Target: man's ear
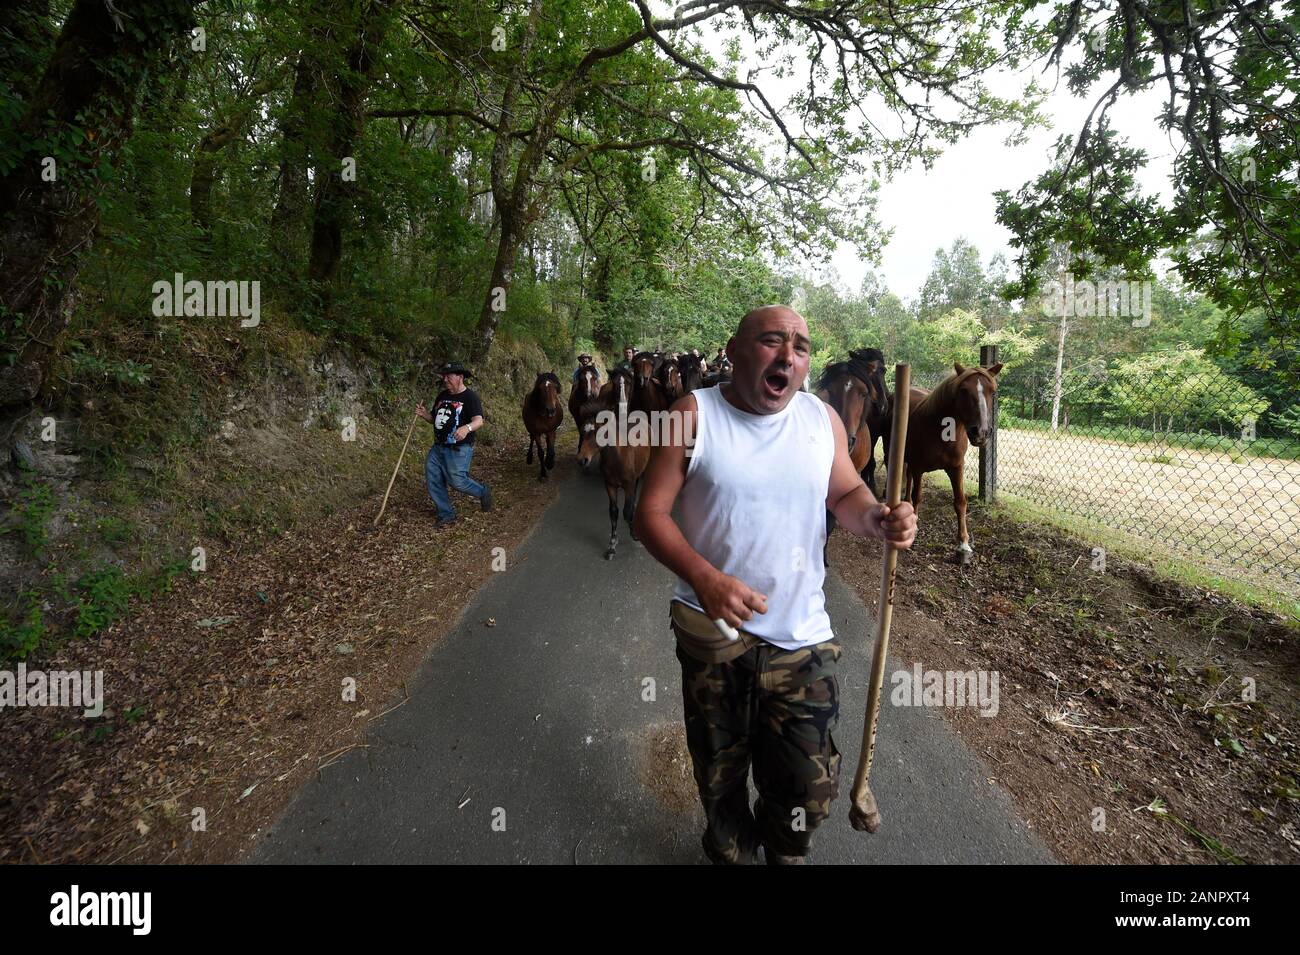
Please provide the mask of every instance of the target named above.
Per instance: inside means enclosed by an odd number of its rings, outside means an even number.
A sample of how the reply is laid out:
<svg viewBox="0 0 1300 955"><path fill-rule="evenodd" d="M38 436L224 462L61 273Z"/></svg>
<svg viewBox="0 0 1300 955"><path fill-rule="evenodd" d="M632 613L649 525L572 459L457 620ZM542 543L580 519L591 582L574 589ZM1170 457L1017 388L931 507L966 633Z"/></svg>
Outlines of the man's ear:
<svg viewBox="0 0 1300 955"><path fill-rule="evenodd" d="M965 367L958 362L954 362L954 368L957 374L960 375L964 373Z"/></svg>

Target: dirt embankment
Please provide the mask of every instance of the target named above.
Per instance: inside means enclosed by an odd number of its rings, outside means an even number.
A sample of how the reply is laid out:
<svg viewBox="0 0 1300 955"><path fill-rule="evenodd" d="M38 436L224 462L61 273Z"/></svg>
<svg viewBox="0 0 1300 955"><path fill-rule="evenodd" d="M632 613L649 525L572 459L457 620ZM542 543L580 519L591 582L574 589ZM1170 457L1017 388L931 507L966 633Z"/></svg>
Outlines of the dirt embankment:
<svg viewBox="0 0 1300 955"><path fill-rule="evenodd" d="M970 521L978 556L967 569L949 562L956 530L949 495L935 488L924 498L917 546L901 558L891 651L901 667L943 671L991 670L999 674L1000 704L993 718L970 706L943 711L1062 860L1079 863L1300 863L1300 761L1296 732L1300 722L1300 634L1285 620L1243 607L1219 595L1163 583L1146 569L1108 555L1103 571L1094 570L1090 545L1043 526L1021 523L998 511L972 505ZM840 533L832 536L831 563L872 607L878 597L879 545Z"/></svg>
<svg viewBox="0 0 1300 955"><path fill-rule="evenodd" d="M419 422L381 529L371 527L417 399L428 403L433 385L384 379L362 363L320 356L270 370L244 367L201 404L206 436L167 455L122 454L129 467L107 475L91 470L73 406L58 414L58 440L42 446L33 433L36 472L7 472L0 519L16 532L0 537L8 593L40 592L45 633L26 657L30 669L103 671L104 716L84 719L80 707L0 709L0 862L222 861L237 858L296 786L320 766L364 741L365 724L404 699L401 682L535 521L558 483L538 484L535 469L526 465L518 405L538 370L568 374L535 346L502 341L475 383L489 413L471 472L494 487L495 511L481 514L474 500L459 497L460 525L438 533L422 480L430 428ZM136 585L156 566L182 565L146 596ZM563 431L557 479L572 459L572 426ZM48 489L39 510L25 505L24 489L36 484ZM203 570L193 568L195 546L203 548ZM89 571L94 590L73 583Z"/></svg>

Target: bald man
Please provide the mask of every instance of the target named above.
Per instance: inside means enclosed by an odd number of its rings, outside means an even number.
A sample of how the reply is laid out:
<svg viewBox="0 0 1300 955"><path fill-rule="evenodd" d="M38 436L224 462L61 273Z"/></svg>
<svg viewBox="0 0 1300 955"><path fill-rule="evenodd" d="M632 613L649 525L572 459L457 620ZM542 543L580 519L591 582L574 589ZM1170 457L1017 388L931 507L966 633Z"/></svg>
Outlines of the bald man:
<svg viewBox="0 0 1300 955"><path fill-rule="evenodd" d="M827 508L851 534L881 539L899 550L911 547L917 522L907 502L892 510L875 499L852 464L842 423L826 404L800 388L808 373L810 342L806 320L787 306L765 306L746 314L725 348L733 367L731 382L692 392L671 406L686 421L682 435L654 450L636 512L635 531L649 552L678 576L672 599L742 631L737 641L702 634L697 622L669 612L682 671L686 735L707 825L702 841L707 856L717 864L756 862L759 845L768 864L806 863L813 831L827 817L837 793L840 756L831 734L838 721L840 647L832 632L823 592ZM746 784L751 764L758 798L751 811ZM679 507L680 525L671 515Z"/></svg>

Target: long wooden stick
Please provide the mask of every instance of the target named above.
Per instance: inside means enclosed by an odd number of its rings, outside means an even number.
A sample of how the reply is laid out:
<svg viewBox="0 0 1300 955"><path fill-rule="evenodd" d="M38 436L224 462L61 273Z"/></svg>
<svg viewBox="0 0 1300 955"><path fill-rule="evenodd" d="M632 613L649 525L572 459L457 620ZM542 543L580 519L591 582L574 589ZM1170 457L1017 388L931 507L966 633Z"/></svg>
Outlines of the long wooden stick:
<svg viewBox="0 0 1300 955"><path fill-rule="evenodd" d="M403 446L396 463L382 502L380 510L374 521L374 525L378 526L385 509L393 486L414 430L415 424L419 419L417 415L413 415Z"/></svg>
<svg viewBox="0 0 1300 955"><path fill-rule="evenodd" d="M891 624L898 550L885 544L884 548L871 679L864 722L861 753L851 793L850 821L854 829L874 833L881 827L881 816L868 782L874 752L881 693L888 650L889 633ZM896 364L894 402L887 469L886 504L892 509L899 504L902 494L905 452L909 415L910 367L905 363Z"/></svg>

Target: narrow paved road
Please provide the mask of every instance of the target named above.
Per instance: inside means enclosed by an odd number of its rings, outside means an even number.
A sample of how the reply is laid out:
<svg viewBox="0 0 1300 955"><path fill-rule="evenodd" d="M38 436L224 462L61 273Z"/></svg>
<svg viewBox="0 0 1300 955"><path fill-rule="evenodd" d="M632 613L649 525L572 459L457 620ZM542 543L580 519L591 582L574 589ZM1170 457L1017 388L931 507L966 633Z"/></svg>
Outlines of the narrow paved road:
<svg viewBox="0 0 1300 955"><path fill-rule="evenodd" d="M680 675L666 616L672 576L622 531L618 558L604 562L607 527L605 497L598 478L571 479L504 571L482 587L458 623L432 650L409 685L411 700L372 725L368 749L354 751L303 787L252 856L257 863L702 863L698 801L686 810L645 779L669 768L654 762L651 743L681 721ZM1050 853L1016 815L1006 795L988 781L990 774L935 710L884 706L872 782L886 821L874 837L854 832L848 824L848 791L857 760L870 663L870 613L833 571L826 588L833 625L846 649L838 746L843 754L841 797L814 841L814 860L823 863L1037 863L1054 861ZM646 676L655 678L656 701L642 700Z"/></svg>

